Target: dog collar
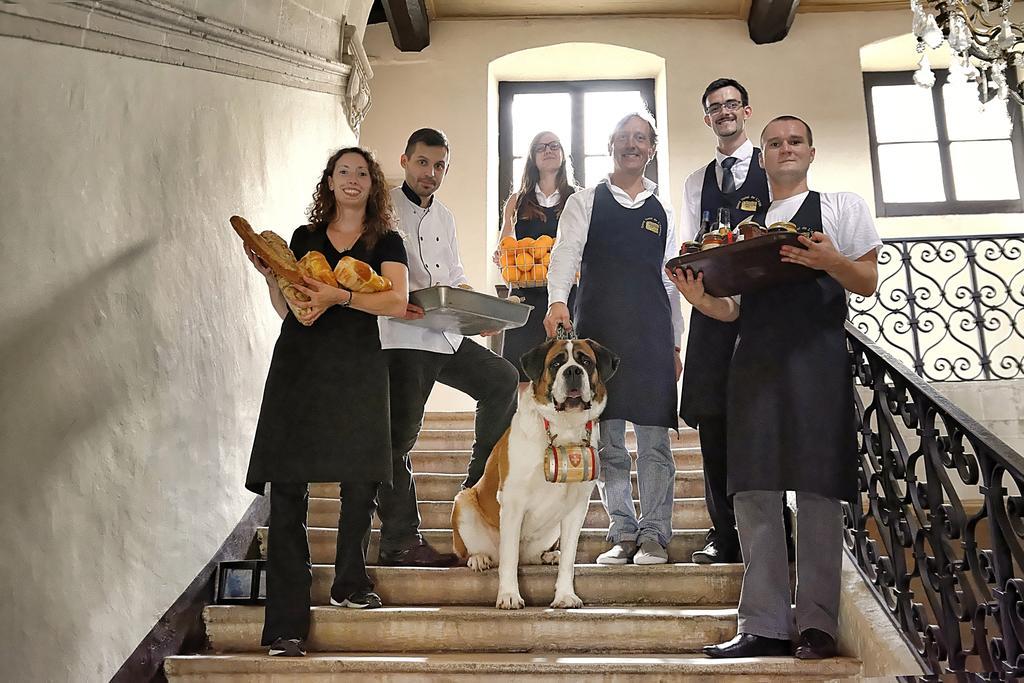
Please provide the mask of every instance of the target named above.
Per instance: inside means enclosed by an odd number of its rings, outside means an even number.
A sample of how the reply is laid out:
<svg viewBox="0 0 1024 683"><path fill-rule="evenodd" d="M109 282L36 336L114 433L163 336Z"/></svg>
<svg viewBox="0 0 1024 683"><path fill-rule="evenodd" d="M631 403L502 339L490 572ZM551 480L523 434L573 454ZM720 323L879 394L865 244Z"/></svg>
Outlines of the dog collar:
<svg viewBox="0 0 1024 683"><path fill-rule="evenodd" d="M593 420L588 420L585 426L585 434L584 441L577 445L583 447L592 447ZM548 418L542 418L549 446L554 447L554 438L550 430L550 424Z"/></svg>

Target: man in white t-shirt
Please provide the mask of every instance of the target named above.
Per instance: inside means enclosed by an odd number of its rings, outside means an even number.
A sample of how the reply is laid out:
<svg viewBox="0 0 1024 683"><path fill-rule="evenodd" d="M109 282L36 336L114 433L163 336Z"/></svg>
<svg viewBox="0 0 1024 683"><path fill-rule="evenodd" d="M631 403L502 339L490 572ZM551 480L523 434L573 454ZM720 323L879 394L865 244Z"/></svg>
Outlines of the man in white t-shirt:
<svg viewBox="0 0 1024 683"><path fill-rule="evenodd" d="M865 200L852 193L819 193L808 190L807 173L815 154L810 126L795 116L780 116L769 123L761 134L763 161L774 202L753 219L763 226L783 220L814 231L811 237L800 236L800 247L781 246L780 260L812 269L807 280L770 287L735 298L714 298L704 291L703 276L676 269L672 280L691 304L707 316L724 321L739 319L740 332L728 379L728 493L732 495L745 570L739 606L737 636L726 643L703 648L710 657L778 656L792 654L801 659L835 657L843 545L841 501L855 501L858 496L858 457L852 379L845 335L847 291L869 297L877 286L877 249L881 243ZM791 612L789 572L784 541L783 508L786 491L797 492L797 582L795 626Z"/></svg>

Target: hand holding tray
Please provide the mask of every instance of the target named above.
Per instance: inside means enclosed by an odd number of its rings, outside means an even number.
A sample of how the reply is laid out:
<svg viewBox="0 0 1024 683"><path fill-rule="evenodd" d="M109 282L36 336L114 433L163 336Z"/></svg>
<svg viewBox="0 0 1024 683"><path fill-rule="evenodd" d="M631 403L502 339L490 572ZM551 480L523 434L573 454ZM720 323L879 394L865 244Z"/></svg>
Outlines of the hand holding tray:
<svg viewBox="0 0 1024 683"><path fill-rule="evenodd" d="M670 259L665 266L670 270L689 269L697 273L704 272L704 288L711 296L722 297L753 292L770 287L811 279L818 275L817 271L798 264L782 262L779 251L782 246L803 247L798 240L797 232L774 232L766 235Z"/></svg>

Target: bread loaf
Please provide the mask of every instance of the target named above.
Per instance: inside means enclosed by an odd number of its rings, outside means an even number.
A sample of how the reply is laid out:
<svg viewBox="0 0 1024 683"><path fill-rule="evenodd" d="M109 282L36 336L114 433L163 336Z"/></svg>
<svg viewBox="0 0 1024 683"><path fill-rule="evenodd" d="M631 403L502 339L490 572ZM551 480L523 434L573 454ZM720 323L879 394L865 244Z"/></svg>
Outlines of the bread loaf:
<svg viewBox="0 0 1024 683"><path fill-rule="evenodd" d="M284 239L272 231L266 230L259 234L276 260L285 265L311 277L316 277L305 271L300 262L297 262L293 253ZM309 297L300 291L288 280L280 275L276 275L275 279L285 298L286 302L296 318L303 324L309 327L312 323L303 322L303 317L310 309L299 307L295 302L309 301Z"/></svg>
<svg viewBox="0 0 1024 683"><path fill-rule="evenodd" d="M317 251L310 251L299 260L297 265L300 272L304 275L323 283L334 287L338 286L334 273L324 255Z"/></svg>
<svg viewBox="0 0 1024 683"><path fill-rule="evenodd" d="M348 256L343 256L333 271L339 285L353 292L370 293L375 292L388 291L392 289L392 284L389 279L378 274L366 263Z"/></svg>

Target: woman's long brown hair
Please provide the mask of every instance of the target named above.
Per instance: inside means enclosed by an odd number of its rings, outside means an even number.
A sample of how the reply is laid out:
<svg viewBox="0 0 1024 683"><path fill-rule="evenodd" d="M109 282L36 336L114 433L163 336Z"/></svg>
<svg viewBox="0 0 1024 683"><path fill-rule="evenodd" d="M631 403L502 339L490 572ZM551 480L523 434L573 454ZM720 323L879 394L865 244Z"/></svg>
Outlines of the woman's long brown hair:
<svg viewBox="0 0 1024 683"><path fill-rule="evenodd" d="M379 239L388 232L395 229L394 211L384 174L380 166L369 151L359 147L346 147L335 152L328 160L313 194L313 202L307 210L307 215L310 221L308 228L311 231L326 227L337 215L336 199L328 181L333 173L336 164L343 155L353 153L361 155L366 162L372 183L367 201L363 232L359 239L363 240L368 248L373 248Z"/></svg>
<svg viewBox="0 0 1024 683"><path fill-rule="evenodd" d="M524 168L519 190L514 220L526 220L537 219L546 222L547 216L537 201L535 191L540 178L540 173L536 163L534 148L542 136L549 135L557 136L549 131L541 131L535 135L529 146L529 153ZM559 203L556 209L556 215L560 215L569 196L575 192L577 188L574 183L572 167L568 162L568 156L563 146L562 151L562 162L556 174L556 187L560 197Z"/></svg>

